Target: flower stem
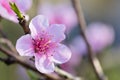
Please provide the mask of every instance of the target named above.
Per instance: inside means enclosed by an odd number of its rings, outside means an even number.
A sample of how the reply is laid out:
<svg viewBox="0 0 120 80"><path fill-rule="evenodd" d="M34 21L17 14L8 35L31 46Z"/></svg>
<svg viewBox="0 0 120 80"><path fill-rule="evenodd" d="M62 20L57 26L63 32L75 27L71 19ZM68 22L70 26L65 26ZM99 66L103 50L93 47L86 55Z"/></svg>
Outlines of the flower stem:
<svg viewBox="0 0 120 80"><path fill-rule="evenodd" d="M24 31L25 34L29 34L30 32L30 30L25 19L25 15L23 18L18 18L19 22L19 23L22 27Z"/></svg>
<svg viewBox="0 0 120 80"><path fill-rule="evenodd" d="M25 33L25 34L29 34L30 32L30 31L26 23L25 16L21 13L19 9L15 3L10 2L11 9L16 13L17 17L18 17L19 23L22 27Z"/></svg>
<svg viewBox="0 0 120 80"><path fill-rule="evenodd" d="M80 0L71 0L71 1L76 12L77 17L80 25L81 34L85 41L87 46L88 53L88 57L91 64L96 75L98 79L99 80L107 80L106 76L105 76L99 61L97 57L95 56L93 51L86 37L85 32L86 24L83 12L81 7Z"/></svg>

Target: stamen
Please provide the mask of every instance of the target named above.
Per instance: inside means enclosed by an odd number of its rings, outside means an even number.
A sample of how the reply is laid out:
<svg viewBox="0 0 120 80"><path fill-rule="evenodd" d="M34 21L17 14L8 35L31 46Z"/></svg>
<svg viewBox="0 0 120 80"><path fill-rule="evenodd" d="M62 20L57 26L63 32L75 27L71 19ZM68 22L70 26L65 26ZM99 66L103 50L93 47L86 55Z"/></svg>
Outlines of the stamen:
<svg viewBox="0 0 120 80"><path fill-rule="evenodd" d="M50 42L50 40L46 38L46 39L43 37L42 37L37 40L33 40L34 42L34 46L36 53L46 53L50 47L51 40Z"/></svg>

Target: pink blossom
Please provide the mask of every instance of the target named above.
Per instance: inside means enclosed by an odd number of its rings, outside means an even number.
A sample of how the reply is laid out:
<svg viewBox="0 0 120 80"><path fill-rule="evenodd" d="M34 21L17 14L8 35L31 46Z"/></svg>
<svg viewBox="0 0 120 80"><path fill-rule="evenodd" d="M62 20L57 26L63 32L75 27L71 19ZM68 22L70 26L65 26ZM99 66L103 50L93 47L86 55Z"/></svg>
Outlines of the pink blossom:
<svg viewBox="0 0 120 80"><path fill-rule="evenodd" d="M96 52L98 52L109 46L113 43L114 39L114 32L113 28L109 25L98 22L94 22L96 23L90 23L92 24L88 25L88 27L85 32L88 40L90 44L91 45L93 50ZM84 40L81 36L77 36L71 43L71 47L73 47L71 49L76 52L82 54L87 53L87 50L86 45Z"/></svg>
<svg viewBox="0 0 120 80"><path fill-rule="evenodd" d="M17 50L21 56L34 56L35 58L35 65L38 70L43 73L49 73L54 71L54 63L56 63L61 64L66 62L70 59L71 55L71 52L69 48L62 44L60 42L65 39L64 30L65 32L65 26L61 24L55 24L49 25L48 21L44 16L40 15L37 16L31 20L29 27L31 32L31 34L28 34L23 36L17 40L16 47Z"/></svg>
<svg viewBox="0 0 120 80"><path fill-rule="evenodd" d="M74 26L78 25L77 24L77 19L76 15L72 6L68 4L63 4L53 5L45 3L42 4L44 5L40 5L39 12L38 13L42 14L48 17L50 21L51 24L57 23L58 24L64 24L68 27L65 27L68 29L66 29L68 33Z"/></svg>
<svg viewBox="0 0 120 80"><path fill-rule="evenodd" d="M96 22L94 23L90 23L92 24L88 25L88 29L86 31L87 39L88 37L89 42L93 48L93 50L97 52L97 51L101 51L102 50L108 46L109 46L113 43L115 36L114 31L111 25L100 23L102 22Z"/></svg>
<svg viewBox="0 0 120 80"><path fill-rule="evenodd" d="M31 7L32 1L33 0L0 0L0 16L2 16L4 18L14 22L18 22L16 14L14 13L10 7L9 2L15 2L19 9L24 15L26 11ZM26 19L28 19L28 17L26 14Z"/></svg>
<svg viewBox="0 0 120 80"><path fill-rule="evenodd" d="M113 43L114 39L114 32L113 28L109 25L104 24L99 22L94 22L96 23L90 23L92 24L88 25L88 27L85 32L90 44L91 45L93 50L96 52L98 52L102 50L108 46L109 46ZM86 55L87 51L87 49L84 39L80 36L78 36L74 38L71 43L70 46L72 53L73 53L70 60L67 62L61 65L61 68L68 72L73 73L71 74L76 74L75 70L75 66L76 67L81 64L80 63L81 60L83 55Z"/></svg>

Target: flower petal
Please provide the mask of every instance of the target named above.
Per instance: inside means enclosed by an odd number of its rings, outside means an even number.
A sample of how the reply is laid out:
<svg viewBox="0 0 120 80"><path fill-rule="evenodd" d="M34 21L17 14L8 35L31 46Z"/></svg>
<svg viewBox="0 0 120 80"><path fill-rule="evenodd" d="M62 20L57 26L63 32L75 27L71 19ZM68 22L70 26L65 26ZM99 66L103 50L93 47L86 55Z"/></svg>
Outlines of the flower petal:
<svg viewBox="0 0 120 80"><path fill-rule="evenodd" d="M30 35L28 34L26 35L25 35L18 39L16 44L16 48L20 55L23 56L33 56L34 50L32 43L32 39Z"/></svg>
<svg viewBox="0 0 120 80"><path fill-rule="evenodd" d="M55 67L53 63L53 62L50 61L50 59L48 59L46 55L35 55L35 65L39 72L40 71L42 73L50 73L54 71L54 67Z"/></svg>
<svg viewBox="0 0 120 80"><path fill-rule="evenodd" d="M60 64L63 63L67 62L71 57L71 53L70 49L66 46L62 44L58 44L58 45L53 55L53 61Z"/></svg>
<svg viewBox="0 0 120 80"><path fill-rule="evenodd" d="M31 32L31 36L34 37L35 37L40 33L46 29L49 25L47 18L41 15L39 15L35 17L31 20L29 27Z"/></svg>
<svg viewBox="0 0 120 80"><path fill-rule="evenodd" d="M65 39L65 33L64 35L65 30L65 26L61 24L54 24L50 26L47 30L48 33L53 36L52 41L55 42L60 42Z"/></svg>
<svg viewBox="0 0 120 80"><path fill-rule="evenodd" d="M32 0L15 0L15 2L19 9L23 12L24 12L30 8L32 4ZM25 5L26 5L26 6L25 7Z"/></svg>
<svg viewBox="0 0 120 80"><path fill-rule="evenodd" d="M16 23L18 22L16 15L8 13L8 12L0 3L0 16L1 16L6 19L7 19Z"/></svg>

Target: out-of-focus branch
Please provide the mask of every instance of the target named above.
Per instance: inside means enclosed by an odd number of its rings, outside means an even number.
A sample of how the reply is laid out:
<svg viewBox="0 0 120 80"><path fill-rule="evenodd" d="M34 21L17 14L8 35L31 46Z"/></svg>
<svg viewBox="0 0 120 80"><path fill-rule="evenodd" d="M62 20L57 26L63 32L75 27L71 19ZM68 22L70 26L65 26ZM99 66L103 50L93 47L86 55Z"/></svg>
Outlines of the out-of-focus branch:
<svg viewBox="0 0 120 80"><path fill-rule="evenodd" d="M16 62L12 57L8 57L6 58L0 58L0 61L4 62L5 64L10 65L16 63Z"/></svg>
<svg viewBox="0 0 120 80"><path fill-rule="evenodd" d="M93 51L89 43L85 34L86 23L85 20L83 12L81 7L80 0L71 0L71 1L76 12L77 17L80 25L81 34L85 41L87 46L88 51L88 55L90 62L91 63L95 73L98 79L99 80L107 80L107 78L105 76L99 61L96 56L95 56Z"/></svg>
<svg viewBox="0 0 120 80"><path fill-rule="evenodd" d="M5 38L0 38L0 43L7 44L7 45L12 51L17 53L17 52L14 46L11 41Z"/></svg>
<svg viewBox="0 0 120 80"><path fill-rule="evenodd" d="M85 80L83 78L77 77L74 76L65 71L60 69L61 68L56 67L55 69L55 73L56 72L61 76L65 77L69 80Z"/></svg>

